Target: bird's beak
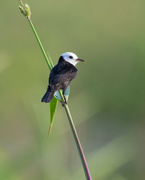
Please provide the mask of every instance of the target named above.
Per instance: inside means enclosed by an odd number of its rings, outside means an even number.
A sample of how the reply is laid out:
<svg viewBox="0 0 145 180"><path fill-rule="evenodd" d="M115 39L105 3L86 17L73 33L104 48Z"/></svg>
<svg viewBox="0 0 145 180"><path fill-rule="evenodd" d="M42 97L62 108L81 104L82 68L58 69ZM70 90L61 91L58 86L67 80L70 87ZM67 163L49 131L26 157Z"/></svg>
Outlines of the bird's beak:
<svg viewBox="0 0 145 180"><path fill-rule="evenodd" d="M79 58L77 58L76 61L84 62L85 61Z"/></svg>

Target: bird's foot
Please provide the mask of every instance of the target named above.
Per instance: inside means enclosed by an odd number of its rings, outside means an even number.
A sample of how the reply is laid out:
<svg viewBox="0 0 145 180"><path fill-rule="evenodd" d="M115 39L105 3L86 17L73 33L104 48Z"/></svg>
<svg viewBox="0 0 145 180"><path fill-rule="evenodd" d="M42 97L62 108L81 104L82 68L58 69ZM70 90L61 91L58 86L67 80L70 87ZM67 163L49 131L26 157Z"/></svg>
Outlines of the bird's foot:
<svg viewBox="0 0 145 180"><path fill-rule="evenodd" d="M66 99L65 101L62 101L62 107L64 107L67 103Z"/></svg>

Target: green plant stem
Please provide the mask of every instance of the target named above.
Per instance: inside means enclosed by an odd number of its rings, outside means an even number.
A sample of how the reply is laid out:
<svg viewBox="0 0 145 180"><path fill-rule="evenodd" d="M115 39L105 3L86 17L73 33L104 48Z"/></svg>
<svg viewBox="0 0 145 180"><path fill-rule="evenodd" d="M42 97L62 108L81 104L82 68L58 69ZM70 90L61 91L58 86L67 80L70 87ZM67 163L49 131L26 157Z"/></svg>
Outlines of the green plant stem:
<svg viewBox="0 0 145 180"><path fill-rule="evenodd" d="M68 119L70 125L75 141L79 154L83 167L86 177L87 180L92 180L91 178L91 174L90 174L86 159L84 154L83 149L80 142L75 126L70 112L69 108L67 104L64 104L64 106ZM63 91L59 91L61 97L64 103L64 98L62 92Z"/></svg>
<svg viewBox="0 0 145 180"><path fill-rule="evenodd" d="M77 133L75 126L73 122L73 121L69 108L67 104L64 104L64 106L69 122L69 123L71 127L72 132L76 143L77 147L80 157L84 170L86 177L87 180L92 180L91 177L87 163L82 147ZM48 66L51 71L52 67L51 64L50 64L48 59L47 54L46 54L41 42L37 33L34 27L30 18L27 18L33 31L39 45L42 52L44 56ZM64 102L64 98L61 91L59 89L59 92L63 102Z"/></svg>
<svg viewBox="0 0 145 180"><path fill-rule="evenodd" d="M64 104L64 106L69 122L74 137L77 147L84 170L86 177L87 180L92 180L91 177L87 163L85 157L80 141L74 124L73 121L69 108L67 104ZM50 58L50 62L45 51L40 40L38 35L30 18L31 17L27 17L29 23L36 38L40 48L43 54L47 64L50 70L51 71L53 67L53 63L52 62ZM64 102L64 98L61 91L59 89L59 92L63 102ZM22 0L19 0L21 5L24 6Z"/></svg>
<svg viewBox="0 0 145 180"><path fill-rule="evenodd" d="M74 124L73 121L69 108L67 104L64 105L64 106L69 122L69 123L71 127L72 132L76 143L77 147L80 157L80 159L81 159L84 170L86 177L87 180L91 180L91 174L90 174L86 159L81 145L76 129Z"/></svg>
<svg viewBox="0 0 145 180"><path fill-rule="evenodd" d="M30 18L27 18L29 23L36 38L40 48L43 54L47 64L50 70L51 71L53 67L52 64L53 63L50 63L46 53L41 42L37 33L32 22Z"/></svg>

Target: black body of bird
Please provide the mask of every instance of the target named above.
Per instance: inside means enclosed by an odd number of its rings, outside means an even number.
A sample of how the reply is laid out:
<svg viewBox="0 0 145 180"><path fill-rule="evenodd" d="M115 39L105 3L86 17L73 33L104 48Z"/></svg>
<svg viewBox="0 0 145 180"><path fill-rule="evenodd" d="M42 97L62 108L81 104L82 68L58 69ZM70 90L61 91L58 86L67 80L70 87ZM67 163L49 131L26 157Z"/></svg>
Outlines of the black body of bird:
<svg viewBox="0 0 145 180"><path fill-rule="evenodd" d="M65 91L70 83L77 75L77 71L78 71L76 67L74 66L78 63L76 62L82 61L82 62L84 61L80 59L73 53L68 52L63 54L62 54L59 59L58 63L51 71L49 78L49 84L47 90L42 99L41 102L49 103L52 99L54 95L54 93L58 90L62 89L64 95ZM64 96L65 101L64 103L66 103L66 100Z"/></svg>

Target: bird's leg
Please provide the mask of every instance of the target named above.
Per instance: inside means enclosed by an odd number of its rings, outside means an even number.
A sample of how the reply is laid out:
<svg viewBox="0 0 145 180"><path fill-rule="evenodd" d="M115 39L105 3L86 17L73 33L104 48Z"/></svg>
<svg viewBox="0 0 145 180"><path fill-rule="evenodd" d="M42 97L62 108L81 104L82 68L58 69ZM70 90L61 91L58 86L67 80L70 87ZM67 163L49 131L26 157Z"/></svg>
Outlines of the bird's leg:
<svg viewBox="0 0 145 180"><path fill-rule="evenodd" d="M67 101L64 95L64 103L67 104Z"/></svg>
<svg viewBox="0 0 145 180"><path fill-rule="evenodd" d="M64 107L65 104L67 104L67 101L64 94L66 92L64 91L63 90L63 95L64 101L62 101L62 106Z"/></svg>
<svg viewBox="0 0 145 180"><path fill-rule="evenodd" d="M62 101L62 106L63 108L66 103L67 105L67 101L64 95L63 98L64 96L64 101Z"/></svg>

